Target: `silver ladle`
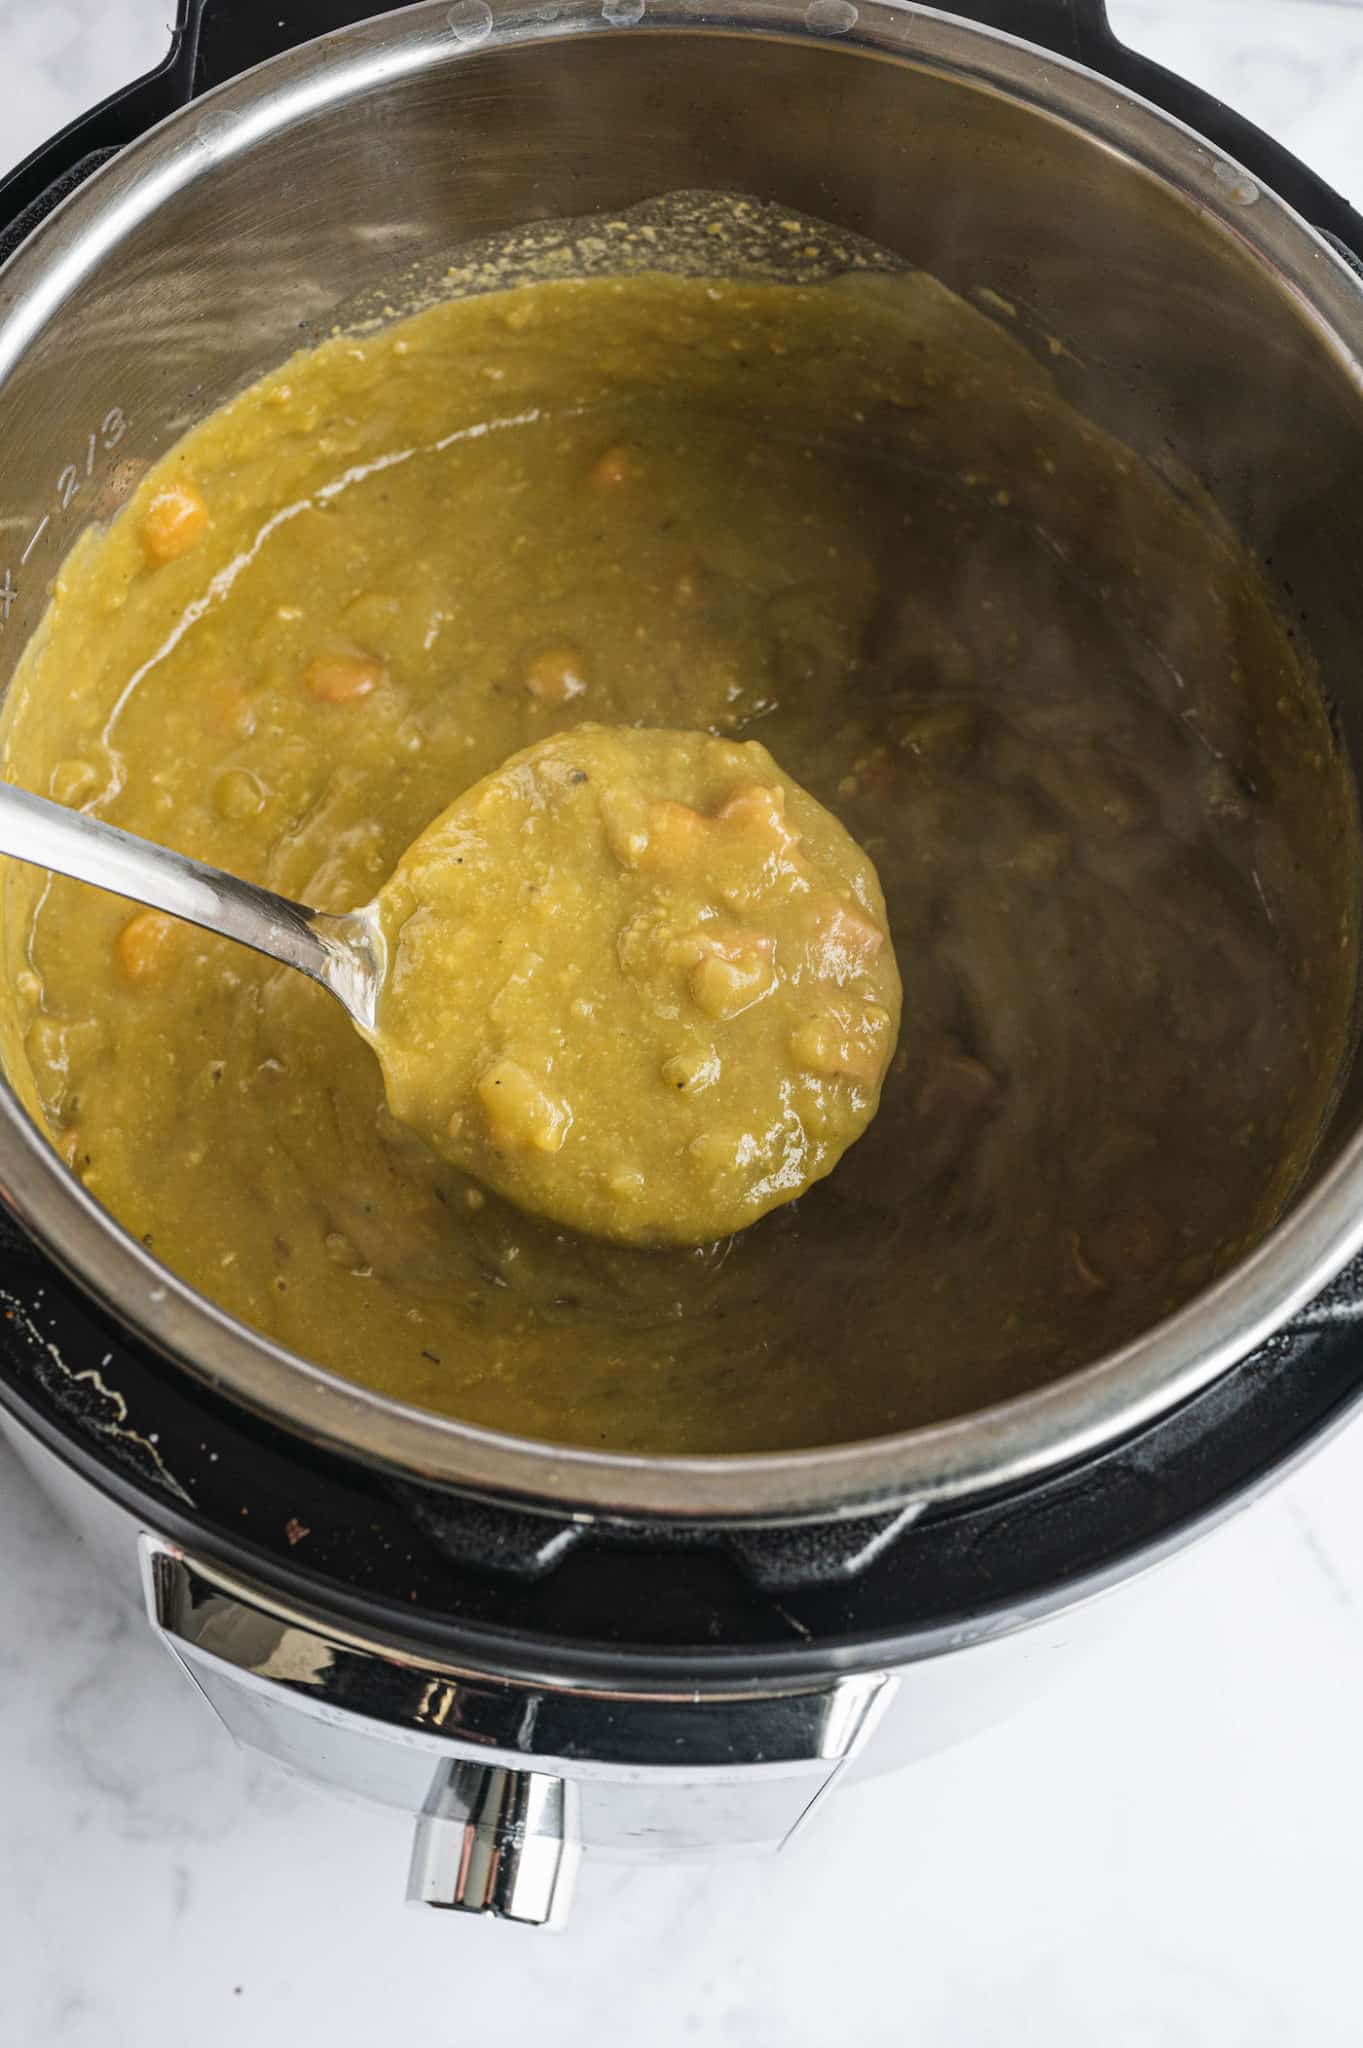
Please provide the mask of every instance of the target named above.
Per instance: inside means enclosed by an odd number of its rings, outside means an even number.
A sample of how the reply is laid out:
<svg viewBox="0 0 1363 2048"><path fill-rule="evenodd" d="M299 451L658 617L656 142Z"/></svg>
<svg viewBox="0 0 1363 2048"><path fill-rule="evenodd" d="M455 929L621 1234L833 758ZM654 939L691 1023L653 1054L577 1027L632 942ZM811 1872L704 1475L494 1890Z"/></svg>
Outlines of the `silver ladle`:
<svg viewBox="0 0 1363 2048"><path fill-rule="evenodd" d="M362 1031L373 1032L384 973L384 944L373 905L340 915L319 911L9 784L0 783L0 853L125 897L245 945L312 978L335 997Z"/></svg>

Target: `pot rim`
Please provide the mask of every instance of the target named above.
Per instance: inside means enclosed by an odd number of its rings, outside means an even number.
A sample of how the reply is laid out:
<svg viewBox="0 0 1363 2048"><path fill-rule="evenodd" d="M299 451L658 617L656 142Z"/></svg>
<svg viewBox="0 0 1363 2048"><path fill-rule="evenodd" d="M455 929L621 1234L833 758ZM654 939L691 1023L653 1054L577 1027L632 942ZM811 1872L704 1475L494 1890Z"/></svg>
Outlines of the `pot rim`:
<svg viewBox="0 0 1363 2048"><path fill-rule="evenodd" d="M64 1166L0 1075L0 1195L57 1264L163 1355L250 1410L320 1446L442 1485L589 1520L601 1517L774 1523L833 1518L1014 1486L1137 1431L1208 1385L1270 1336L1363 1246L1363 1132L1254 1253L1209 1289L1134 1342L1043 1389L948 1422L866 1441L794 1452L693 1457L612 1454L515 1438L410 1407L327 1372L233 1319L160 1264L109 1216ZM683 34L831 43L830 54L904 65L1019 101L1161 184L1251 254L1363 393L1363 285L1334 250L1282 201L1184 125L1119 86L1024 42L915 4L870 0L824 24L798 0L733 0L718 18L699 0L652 0L644 23L608 23L594 0L565 0L556 17L503 0L487 11L427 0L398 14L338 31L267 62L179 111L124 150L51 214L0 271L0 383L68 296L132 229L175 193L275 132L356 94L496 49L583 36Z"/></svg>

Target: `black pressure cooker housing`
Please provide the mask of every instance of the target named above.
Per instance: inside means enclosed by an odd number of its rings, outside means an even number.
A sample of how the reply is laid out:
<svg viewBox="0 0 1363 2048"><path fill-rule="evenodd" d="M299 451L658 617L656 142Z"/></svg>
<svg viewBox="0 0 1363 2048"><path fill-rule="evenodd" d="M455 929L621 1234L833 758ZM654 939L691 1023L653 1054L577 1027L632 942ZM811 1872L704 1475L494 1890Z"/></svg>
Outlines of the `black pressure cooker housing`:
<svg viewBox="0 0 1363 2048"><path fill-rule="evenodd" d="M663 1676L669 1669L795 1678L833 1663L890 1664L956 1640L987 1616L1003 1629L1128 1572L1253 1495L1363 1400L1363 1259L1281 1332L1195 1398L1113 1449L1006 1493L946 1506L776 1527L587 1520L460 1494L329 1453L247 1413L141 1342L47 1258L11 1218L0 1214L0 1397L25 1427L106 1494L172 1538L363 1628L420 1635L449 1654L513 1661L532 1642L540 1667ZM0 182L0 260L12 252L46 213L119 149L195 97L274 55L335 28L395 10L364 0L184 0L166 62L77 121ZM974 0L956 12L1084 64L1185 122L1289 203L1363 274L1363 218L1289 152L1208 94L1120 44L1100 0ZM68 1374L59 1358L104 1365L99 1374Z"/></svg>

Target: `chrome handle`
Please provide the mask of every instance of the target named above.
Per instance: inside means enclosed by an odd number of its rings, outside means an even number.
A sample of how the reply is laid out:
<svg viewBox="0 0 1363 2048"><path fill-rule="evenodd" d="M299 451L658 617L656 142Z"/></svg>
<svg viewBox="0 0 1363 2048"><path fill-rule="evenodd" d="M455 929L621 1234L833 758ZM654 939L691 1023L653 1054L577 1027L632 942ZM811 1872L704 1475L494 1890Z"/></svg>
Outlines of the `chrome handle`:
<svg viewBox="0 0 1363 2048"><path fill-rule="evenodd" d="M576 1786L540 1772L513 1770L456 1760L440 1767L417 1825L408 1890L409 1902L536 1925L560 1924L566 1915L582 1849L575 1822Z"/></svg>

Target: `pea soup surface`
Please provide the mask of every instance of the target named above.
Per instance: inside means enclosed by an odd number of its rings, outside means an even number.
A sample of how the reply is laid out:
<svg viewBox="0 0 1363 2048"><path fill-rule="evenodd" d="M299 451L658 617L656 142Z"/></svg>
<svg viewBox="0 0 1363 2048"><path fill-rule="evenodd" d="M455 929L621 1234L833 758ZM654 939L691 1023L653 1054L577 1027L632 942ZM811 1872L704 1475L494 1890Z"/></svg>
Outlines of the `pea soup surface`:
<svg viewBox="0 0 1363 2048"><path fill-rule="evenodd" d="M620 1450L715 1452L826 1444L920 1424L1030 1389L1134 1336L1237 1260L1271 1226L1308 1160L1340 1072L1355 970L1353 795L1319 695L1248 563L1209 512L1073 413L1020 341L925 277L865 274L805 283L658 274L560 279L455 300L300 355L194 428L69 556L2 715L5 775L307 902L338 911L369 901L434 818L511 755L592 722L755 740L843 826L878 871L904 987L903 1022L874 1123L801 1200L700 1249L619 1247L525 1213L407 1131L386 1106L378 1063L337 1006L300 976L91 890L10 867L3 882L10 1072L87 1188L161 1259L230 1312L329 1368L410 1402L512 1432Z"/></svg>

